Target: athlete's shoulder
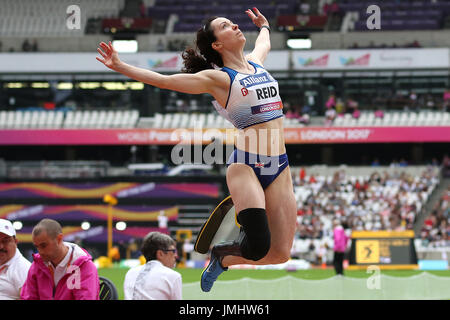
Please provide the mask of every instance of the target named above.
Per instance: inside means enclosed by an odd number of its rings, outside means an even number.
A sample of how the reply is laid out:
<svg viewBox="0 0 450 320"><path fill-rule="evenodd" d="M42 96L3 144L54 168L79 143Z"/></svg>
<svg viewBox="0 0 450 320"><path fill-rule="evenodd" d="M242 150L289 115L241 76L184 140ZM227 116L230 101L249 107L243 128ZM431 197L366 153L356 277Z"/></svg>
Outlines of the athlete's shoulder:
<svg viewBox="0 0 450 320"><path fill-rule="evenodd" d="M264 68L263 62L256 58L257 57L252 56L252 54L248 54L247 56L246 54L246 60L250 62L251 63L252 63L258 67L265 69Z"/></svg>
<svg viewBox="0 0 450 320"><path fill-rule="evenodd" d="M209 69L205 70L198 72L198 75L217 81L220 80L227 80L228 78L228 77L225 72L222 71L222 69Z"/></svg>

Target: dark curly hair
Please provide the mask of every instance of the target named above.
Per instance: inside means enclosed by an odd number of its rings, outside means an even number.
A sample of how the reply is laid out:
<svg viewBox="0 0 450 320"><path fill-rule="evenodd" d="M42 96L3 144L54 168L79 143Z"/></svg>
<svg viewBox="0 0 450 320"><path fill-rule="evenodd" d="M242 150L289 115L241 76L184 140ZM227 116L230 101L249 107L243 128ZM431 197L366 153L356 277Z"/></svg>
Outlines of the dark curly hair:
<svg viewBox="0 0 450 320"><path fill-rule="evenodd" d="M188 47L182 54L184 66L181 72L190 73L196 73L203 70L210 69L214 69L214 64L218 67L222 67L224 66L222 58L218 52L212 48L212 43L216 41L216 38L212 29L211 28L211 22L219 17L214 16L207 19L202 27L198 29L195 43L195 47Z"/></svg>

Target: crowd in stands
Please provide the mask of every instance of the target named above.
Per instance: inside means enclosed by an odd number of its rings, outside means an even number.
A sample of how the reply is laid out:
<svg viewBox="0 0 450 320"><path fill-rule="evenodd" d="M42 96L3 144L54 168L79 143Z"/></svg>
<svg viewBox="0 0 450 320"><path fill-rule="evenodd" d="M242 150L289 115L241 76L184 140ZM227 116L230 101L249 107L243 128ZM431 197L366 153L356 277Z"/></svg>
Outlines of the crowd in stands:
<svg viewBox="0 0 450 320"><path fill-rule="evenodd" d="M356 97L349 95L345 98L332 92L328 97L324 103L324 116L325 118L324 125L331 126L338 117L342 117L349 113L355 119L359 119L363 111L373 111L375 118L383 118L386 112L390 110L400 110L406 112L435 111L448 112L450 104L450 90L446 90L440 97L429 93L421 94L412 91L407 94L399 94L401 93L379 95L371 99L373 105L369 106L362 105ZM301 105L294 100L285 99L288 100L284 103L285 117L289 119L297 119L300 124L308 125L313 114L313 108L307 103Z"/></svg>
<svg viewBox="0 0 450 320"><path fill-rule="evenodd" d="M429 216L425 221L421 229L420 233L420 237L422 240L422 245L426 246L430 245L436 247L441 247L448 246L450 242L450 186L442 196L439 201L434 208Z"/></svg>
<svg viewBox="0 0 450 320"><path fill-rule="evenodd" d="M303 167L293 178L298 207L296 239L308 241L309 245L308 252L313 263L327 250L331 250L333 235L333 221L337 220L344 226L349 236L352 230L361 231L377 231L382 230L399 231L412 230L431 194L439 182L439 166L429 166L419 175L409 174L399 168L391 173L375 169L370 176L352 176L343 170L336 171L333 176L321 176L307 173ZM426 222L421 237L429 242L449 240L449 189Z"/></svg>

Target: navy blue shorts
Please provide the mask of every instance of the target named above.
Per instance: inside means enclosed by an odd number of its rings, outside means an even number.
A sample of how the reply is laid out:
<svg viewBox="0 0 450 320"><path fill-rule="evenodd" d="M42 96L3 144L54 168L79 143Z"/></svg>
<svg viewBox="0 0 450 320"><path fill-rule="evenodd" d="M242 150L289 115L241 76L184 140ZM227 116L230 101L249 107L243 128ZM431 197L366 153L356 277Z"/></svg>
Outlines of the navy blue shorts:
<svg viewBox="0 0 450 320"><path fill-rule="evenodd" d="M242 163L247 165L251 167L254 171L263 189L266 189L277 177L289 164L287 154L280 155L276 156L267 156L255 154L247 152L237 149L235 149L231 155L227 162L227 167L233 163Z"/></svg>

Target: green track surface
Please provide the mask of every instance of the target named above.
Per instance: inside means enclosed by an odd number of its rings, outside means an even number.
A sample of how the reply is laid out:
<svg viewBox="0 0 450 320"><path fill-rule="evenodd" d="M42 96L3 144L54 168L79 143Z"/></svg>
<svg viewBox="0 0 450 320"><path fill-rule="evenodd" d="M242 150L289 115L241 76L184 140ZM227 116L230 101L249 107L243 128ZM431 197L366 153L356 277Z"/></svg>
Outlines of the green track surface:
<svg viewBox="0 0 450 320"><path fill-rule="evenodd" d="M220 276L220 280L235 280L244 278L263 279L272 279L281 278L288 275L303 279L314 280L325 279L333 277L335 273L333 269L311 269L309 270L288 271L282 270L230 270L224 273ZM112 281L116 285L119 295L119 299L123 300L123 282L128 268L122 268L114 267L112 268L102 268L98 270L99 275L106 277ZM181 273L184 284L188 283L199 282L202 271L202 269L174 269ZM387 270L380 273L390 276L401 277L407 277L419 274L425 271L412 270ZM365 271L345 271L345 276L356 278L368 278L372 274ZM450 270L446 270L444 271L426 271L437 276L450 277Z"/></svg>

